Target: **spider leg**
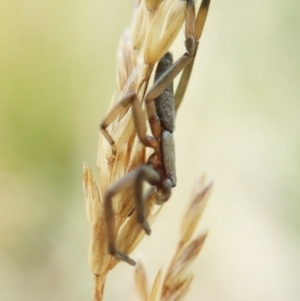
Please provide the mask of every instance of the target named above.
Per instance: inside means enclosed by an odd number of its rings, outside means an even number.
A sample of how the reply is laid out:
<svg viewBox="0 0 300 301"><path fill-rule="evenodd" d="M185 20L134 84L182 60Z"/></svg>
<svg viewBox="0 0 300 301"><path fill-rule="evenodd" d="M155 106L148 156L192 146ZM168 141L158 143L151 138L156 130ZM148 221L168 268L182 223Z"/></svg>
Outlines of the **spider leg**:
<svg viewBox="0 0 300 301"><path fill-rule="evenodd" d="M143 165L132 171L127 174L122 178L111 186L107 191L104 197L104 210L105 222L107 230L108 250L111 255L132 265L135 265L135 261L133 260L127 255L117 250L116 249L115 221L115 215L113 209L112 202L112 198L117 194L124 190L134 187L135 199L135 208L137 215L137 219L141 226L148 235L152 232L146 219L145 210L145 206L143 198L143 184L145 181L152 185L156 185L160 180L159 174L151 167L146 165Z"/></svg>
<svg viewBox="0 0 300 301"><path fill-rule="evenodd" d="M210 3L210 0L203 0L200 6L197 16L195 24L195 39L196 41L194 54L192 60L186 67L183 72L175 94L175 105L176 113L183 99L189 80L193 67L194 63L194 59L196 56L199 44L200 37L201 37L204 26L206 19Z"/></svg>
<svg viewBox="0 0 300 301"><path fill-rule="evenodd" d="M150 88L145 97L145 101L149 122L153 125L154 131L158 128L159 121L156 115L155 105L153 100L163 93L176 76L190 63L194 56L195 50L195 9L193 0L187 0L186 9L185 32L185 42L186 52L169 68L165 71L159 79L155 81L152 87Z"/></svg>
<svg viewBox="0 0 300 301"><path fill-rule="evenodd" d="M100 128L104 136L111 145L113 153L116 154L115 142L112 137L107 130L107 127L117 118L124 108L131 106L132 108L132 113L136 131L140 141L146 146L152 147L156 147L156 143L154 138L146 135L146 127L144 114L141 107L137 94L132 92L125 95L112 109L106 116L100 125Z"/></svg>

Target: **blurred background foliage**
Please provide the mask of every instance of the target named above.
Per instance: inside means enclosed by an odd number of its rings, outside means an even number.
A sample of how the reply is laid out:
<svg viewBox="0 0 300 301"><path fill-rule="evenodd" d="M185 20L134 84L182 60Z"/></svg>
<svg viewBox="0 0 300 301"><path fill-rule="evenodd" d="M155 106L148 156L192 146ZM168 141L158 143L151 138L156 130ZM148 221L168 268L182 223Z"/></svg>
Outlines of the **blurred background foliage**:
<svg viewBox="0 0 300 301"><path fill-rule="evenodd" d="M299 237L300 157L300 111L299 6L297 1L246 1L229 0L212 2L190 86L177 118L176 140L178 183L173 196L154 225L152 238L146 238L139 249L145 258L151 277L169 257L176 242L177 224L193 183L200 171L205 170L215 178L216 186L203 223L211 229L209 239L193 271L197 275L189 300L299 300L300 243ZM0 300L90 300L92 282L87 265L88 230L82 194L82 163L86 160L95 171L99 122L103 117L115 87L115 59L118 40L131 16L132 1L48 1L16 1L0 0L0 8L0 214ZM124 300L124 296L132 289L131 268L122 263L113 273L107 288L107 300ZM184 50L182 33L173 50L178 57ZM175 238L166 249L162 242Z"/></svg>

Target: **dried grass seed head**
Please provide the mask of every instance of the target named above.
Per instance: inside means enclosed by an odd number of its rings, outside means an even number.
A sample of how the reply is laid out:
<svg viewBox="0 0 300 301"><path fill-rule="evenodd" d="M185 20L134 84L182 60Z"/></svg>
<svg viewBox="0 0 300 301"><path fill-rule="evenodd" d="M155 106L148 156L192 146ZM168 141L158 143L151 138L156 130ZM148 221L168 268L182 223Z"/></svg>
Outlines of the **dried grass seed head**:
<svg viewBox="0 0 300 301"><path fill-rule="evenodd" d="M142 101L145 94L153 67L168 50L175 39L184 21L186 2L170 0L160 1L142 1L136 0L131 25L124 33L120 41L117 54L117 90L112 99L111 106L115 104L117 100L129 92L136 92ZM101 134L99 138L97 161L100 190L98 191L88 166L84 167L85 172L84 183L88 217L91 227L90 265L93 272L97 274L102 273L105 266L114 267L117 260L112 260L105 249L103 224L94 221L103 221L103 211L96 207L95 202L102 203L103 195L112 184L139 165L145 164L146 160L145 147L137 141L132 118L130 110L125 109L119 117L114 120L109 129L116 143L117 155L113 154L109 145ZM116 232L119 236L117 243L122 251L130 253L141 239L144 234L134 219L134 214L127 218L134 205L132 192L129 188L114 198L113 207L116 214L115 225ZM148 220L153 220L159 212L152 215L153 199L149 198L147 204ZM95 245L101 242L101 248Z"/></svg>
<svg viewBox="0 0 300 301"><path fill-rule="evenodd" d="M148 53L145 49L145 40L152 39L154 43L158 45L158 49L154 51L157 58L151 58L151 65L156 64L173 42L184 20L184 4L176 1L154 1L146 3L142 1L137 1L133 13L133 19L130 28L126 29L120 40L117 56L117 77L119 98L131 91L137 93L142 101L145 91L140 90L144 81L148 80L153 67L144 67L150 62L145 62L143 54ZM111 185L127 173L146 161L145 147L137 141L130 111L125 110L110 126L110 131L116 143L117 155L113 155L110 146L100 134L98 149L97 161L100 191L96 191L98 202L102 203L104 194ZM128 189L116 196L113 201L115 214L115 231L118 236L117 244L121 251L129 254L143 237L144 233L136 222L134 214L127 218L134 205L132 189ZM90 265L93 273L98 274L103 272L107 266L111 269L118 263L117 259L109 259L106 248L103 223L99 222L93 223L89 218L91 225ZM97 212L97 221L103 221L103 211L95 208L95 196L91 193L87 193L87 212ZM149 221L153 221L159 211L152 215L153 202L154 196L148 198L146 211ZM85 180L85 190L96 190L94 180ZM159 23L163 25L157 38L153 30ZM85 165L85 173L92 177L89 169ZM113 97L111 107L116 101L116 97ZM150 4L153 10L148 10ZM96 246L101 242L101 247ZM151 28L150 23L155 25ZM167 22L173 21L171 25Z"/></svg>

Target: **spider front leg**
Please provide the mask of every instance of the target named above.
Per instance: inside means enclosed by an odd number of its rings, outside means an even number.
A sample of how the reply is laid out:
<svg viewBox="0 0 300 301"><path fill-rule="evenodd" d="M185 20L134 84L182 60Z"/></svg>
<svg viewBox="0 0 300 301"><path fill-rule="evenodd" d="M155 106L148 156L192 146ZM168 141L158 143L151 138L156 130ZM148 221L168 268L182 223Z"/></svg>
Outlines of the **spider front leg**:
<svg viewBox="0 0 300 301"><path fill-rule="evenodd" d="M151 185L155 185L160 182L160 177L158 173L151 167L146 165L142 165L134 170L125 175L125 176L111 186L107 191L104 197L104 202L105 220L108 244L108 250L111 255L132 265L137 264L129 256L117 250L116 249L115 221L115 215L113 209L112 202L112 198L117 194L127 189L132 188L134 189L135 198L136 202L135 205L135 209L137 213L137 219L146 233L150 235L151 231L150 227L146 219L145 214L145 206L143 196L143 183L147 182Z"/></svg>
<svg viewBox="0 0 300 301"><path fill-rule="evenodd" d="M182 101L188 84L191 73L193 68L194 60L196 56L199 44L199 43L206 20L210 3L210 0L203 0L200 6L195 23L195 41L196 41L194 53L192 61L187 65L183 72L175 94L175 106L176 112Z"/></svg>
<svg viewBox="0 0 300 301"><path fill-rule="evenodd" d="M145 96L148 118L153 124L153 128L156 129L158 126L158 121L155 120L156 110L155 111L154 99L161 95L172 82L177 75L191 62L194 57L195 49L196 45L195 40L195 8L193 0L186 0L187 4L186 5L185 30L185 44L186 52L171 66L156 80Z"/></svg>

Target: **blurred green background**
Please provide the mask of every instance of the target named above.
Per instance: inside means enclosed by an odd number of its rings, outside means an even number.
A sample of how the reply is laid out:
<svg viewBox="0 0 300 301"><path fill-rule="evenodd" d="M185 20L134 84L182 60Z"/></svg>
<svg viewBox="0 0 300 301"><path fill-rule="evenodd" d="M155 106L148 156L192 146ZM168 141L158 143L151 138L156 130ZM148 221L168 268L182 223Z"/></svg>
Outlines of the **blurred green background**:
<svg viewBox="0 0 300 301"><path fill-rule="evenodd" d="M178 184L171 200L166 206L154 225L151 238L146 237L133 257L143 257L152 281L157 270L168 261L176 243L179 220L197 175L204 170L215 179L215 188L202 224L210 229L210 235L199 259L192 269L196 276L189 300L299 300L300 258L299 220L300 174L300 111L299 6L297 1L265 0L244 1L230 0L212 2L188 92L178 114L176 136ZM88 230L82 193L82 165L85 160L95 171L98 134L98 126L104 115L115 86L115 59L118 40L126 25L130 22L132 2L115 0L105 1L16 1L0 0L0 150L0 300L91 300L92 280L87 265ZM106 300L127 300L133 291L132 269L124 263L112 272L107 285ZM173 50L177 58L184 50L182 32Z"/></svg>

